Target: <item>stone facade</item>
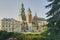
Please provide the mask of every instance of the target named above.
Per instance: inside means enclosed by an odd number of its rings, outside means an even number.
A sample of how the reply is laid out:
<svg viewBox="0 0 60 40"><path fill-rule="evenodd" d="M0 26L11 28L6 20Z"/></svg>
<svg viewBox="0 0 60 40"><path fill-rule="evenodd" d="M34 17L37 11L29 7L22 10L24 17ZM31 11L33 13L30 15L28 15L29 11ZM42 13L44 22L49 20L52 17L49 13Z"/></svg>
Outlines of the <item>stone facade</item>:
<svg viewBox="0 0 60 40"><path fill-rule="evenodd" d="M43 26L47 24L47 22L44 18L40 18L36 15L38 14L36 12L34 16L32 16L32 12L30 8L29 7L26 13L25 11L24 4L22 3L20 8L18 16L18 20L16 20L12 18L4 18L1 20L0 21L0 30L4 30L8 32L41 32L39 31L43 30Z"/></svg>
<svg viewBox="0 0 60 40"><path fill-rule="evenodd" d="M24 8L24 4L22 3L20 8L20 10L18 15L18 19L21 22L22 25L21 25L21 29L23 33L23 31L27 31L28 32L30 31L31 32L31 31L39 31L39 28L42 27L43 25L46 25L46 22L45 22L46 20L42 20L40 21L40 19L38 19L37 13L35 13L35 16L32 16L32 12L29 7L26 13ZM24 14L24 15L21 15L21 14ZM19 16L20 15L20 16ZM25 15L25 16L24 16ZM23 19L24 19L24 20ZM38 22L39 21L39 22ZM27 28L27 29L26 29Z"/></svg>
<svg viewBox="0 0 60 40"><path fill-rule="evenodd" d="M2 18L4 19L0 20L0 30L6 31L9 32L20 32L21 31L20 27L21 29L20 22L12 18L11 19L9 18Z"/></svg>

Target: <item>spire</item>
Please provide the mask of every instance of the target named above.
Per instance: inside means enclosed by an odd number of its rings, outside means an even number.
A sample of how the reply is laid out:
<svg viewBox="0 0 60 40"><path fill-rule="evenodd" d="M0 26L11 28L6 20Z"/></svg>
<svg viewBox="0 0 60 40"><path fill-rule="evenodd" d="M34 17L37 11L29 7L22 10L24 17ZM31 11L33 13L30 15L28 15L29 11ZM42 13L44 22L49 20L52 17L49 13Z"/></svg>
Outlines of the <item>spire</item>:
<svg viewBox="0 0 60 40"><path fill-rule="evenodd" d="M20 1L22 1L21 6L21 8L24 8L23 0Z"/></svg>
<svg viewBox="0 0 60 40"><path fill-rule="evenodd" d="M26 16L26 19L27 23L31 23L32 21L32 17L30 8L28 8Z"/></svg>
<svg viewBox="0 0 60 40"><path fill-rule="evenodd" d="M25 13L24 4L22 2L21 4L18 17L19 17L19 20L25 21L26 18Z"/></svg>
<svg viewBox="0 0 60 40"><path fill-rule="evenodd" d="M24 4L22 3L20 7L19 13L24 14L25 13Z"/></svg>
<svg viewBox="0 0 60 40"><path fill-rule="evenodd" d="M31 12L30 8L28 8L28 11Z"/></svg>
<svg viewBox="0 0 60 40"><path fill-rule="evenodd" d="M37 17L37 12L35 12L35 16Z"/></svg>
<svg viewBox="0 0 60 40"><path fill-rule="evenodd" d="M24 8L24 5L22 1L21 8Z"/></svg>
<svg viewBox="0 0 60 40"><path fill-rule="evenodd" d="M27 15L31 15L31 11L30 8L28 8L27 13Z"/></svg>
<svg viewBox="0 0 60 40"><path fill-rule="evenodd" d="M33 18L33 20L37 20L37 13L35 11L35 14Z"/></svg>
<svg viewBox="0 0 60 40"><path fill-rule="evenodd" d="M22 4L23 2L23 0L22 0Z"/></svg>

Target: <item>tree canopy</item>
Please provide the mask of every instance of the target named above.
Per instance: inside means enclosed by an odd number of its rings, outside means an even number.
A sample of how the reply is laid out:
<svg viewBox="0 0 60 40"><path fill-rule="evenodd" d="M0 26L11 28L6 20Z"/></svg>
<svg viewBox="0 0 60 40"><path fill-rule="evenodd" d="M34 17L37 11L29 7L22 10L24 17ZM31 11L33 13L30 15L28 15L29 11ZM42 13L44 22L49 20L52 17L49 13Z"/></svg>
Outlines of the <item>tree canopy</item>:
<svg viewBox="0 0 60 40"><path fill-rule="evenodd" d="M47 25L49 28L48 32L49 31L50 32L50 36L51 40L53 40L51 39L55 40L55 38L58 38L56 37L60 38L58 36L56 35L60 35L59 32L60 34L60 0L48 0L48 2L52 2L46 6L44 7L48 8L52 8L46 13L48 15L46 16L50 18L47 19L48 23ZM59 39L59 40L60 40L60 39Z"/></svg>

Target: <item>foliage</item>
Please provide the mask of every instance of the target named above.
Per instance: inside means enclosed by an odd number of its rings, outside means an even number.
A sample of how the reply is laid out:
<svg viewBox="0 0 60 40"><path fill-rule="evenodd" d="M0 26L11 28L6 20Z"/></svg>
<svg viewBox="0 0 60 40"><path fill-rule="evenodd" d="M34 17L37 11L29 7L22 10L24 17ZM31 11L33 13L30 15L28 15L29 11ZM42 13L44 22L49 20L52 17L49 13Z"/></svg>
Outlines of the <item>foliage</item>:
<svg viewBox="0 0 60 40"><path fill-rule="evenodd" d="M50 4L46 6L46 8L49 7L52 9L46 13L48 15L46 16L51 18L48 18L48 23L47 27L48 26L50 28L50 32L53 33L53 32L57 34L57 33L60 29L60 0L48 0L49 2L53 2L51 3Z"/></svg>
<svg viewBox="0 0 60 40"><path fill-rule="evenodd" d="M60 31L60 0L48 0L48 2L52 2L50 4L45 7L48 8L48 7L51 8L50 11L49 10L46 14L48 15L46 16L50 18L47 19L48 23L47 25L49 28L49 30L46 30L50 32L49 38L51 39L49 40L59 40L56 38L59 38L58 34L59 36L60 34L59 35ZM48 33L47 31L46 35Z"/></svg>
<svg viewBox="0 0 60 40"><path fill-rule="evenodd" d="M48 26L44 26L43 28L45 32L46 31L48 30Z"/></svg>
<svg viewBox="0 0 60 40"><path fill-rule="evenodd" d="M12 32L0 31L0 40L5 40L11 37L13 33Z"/></svg>
<svg viewBox="0 0 60 40"><path fill-rule="evenodd" d="M21 37L22 34L20 33L16 33L4 31L0 31L0 40L6 40L12 37L13 38L17 38L17 40L23 40L21 39L22 35Z"/></svg>

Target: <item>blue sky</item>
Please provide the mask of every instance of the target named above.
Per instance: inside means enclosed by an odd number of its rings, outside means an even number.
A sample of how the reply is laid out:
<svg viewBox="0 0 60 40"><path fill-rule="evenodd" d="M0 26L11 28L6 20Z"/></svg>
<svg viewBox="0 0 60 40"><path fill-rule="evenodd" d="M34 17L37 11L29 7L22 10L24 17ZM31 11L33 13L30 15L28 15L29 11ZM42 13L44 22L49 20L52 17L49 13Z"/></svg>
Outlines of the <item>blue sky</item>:
<svg viewBox="0 0 60 40"><path fill-rule="evenodd" d="M18 19L19 9L22 2L22 0L0 0L0 18L11 18ZM36 14L34 13L37 12L38 17L41 17L46 18L46 14L44 13L48 12L49 9L46 9L45 6L50 3L47 2L47 0L23 0L25 10L26 12L28 8L30 8L32 12L32 15Z"/></svg>

